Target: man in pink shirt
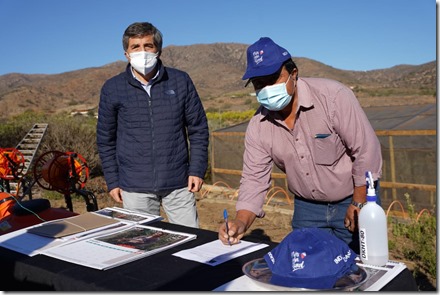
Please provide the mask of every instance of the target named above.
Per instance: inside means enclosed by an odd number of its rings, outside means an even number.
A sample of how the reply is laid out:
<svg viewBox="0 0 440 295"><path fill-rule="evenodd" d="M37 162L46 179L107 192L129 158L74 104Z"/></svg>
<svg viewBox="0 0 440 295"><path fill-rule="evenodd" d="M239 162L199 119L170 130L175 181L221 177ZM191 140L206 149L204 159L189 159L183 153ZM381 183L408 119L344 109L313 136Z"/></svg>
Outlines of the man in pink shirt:
<svg viewBox="0 0 440 295"><path fill-rule="evenodd" d="M382 160L380 142L353 92L346 86L336 81L322 78L299 78L298 69L293 61L289 52L275 43L269 38L263 37L247 48L247 69L242 79L253 84L258 100L261 105L249 123L246 133L243 169L236 208L236 218L228 220L228 233L224 224L219 227L219 239L224 243L234 244L239 242L256 217L264 217L263 205L267 191L271 186L271 175L273 164L285 172L289 189L295 196L292 228L317 227L328 230L347 243L355 252L359 253L359 246L357 220L361 207L366 201L366 172L371 170L378 191L378 180L381 176Z"/></svg>

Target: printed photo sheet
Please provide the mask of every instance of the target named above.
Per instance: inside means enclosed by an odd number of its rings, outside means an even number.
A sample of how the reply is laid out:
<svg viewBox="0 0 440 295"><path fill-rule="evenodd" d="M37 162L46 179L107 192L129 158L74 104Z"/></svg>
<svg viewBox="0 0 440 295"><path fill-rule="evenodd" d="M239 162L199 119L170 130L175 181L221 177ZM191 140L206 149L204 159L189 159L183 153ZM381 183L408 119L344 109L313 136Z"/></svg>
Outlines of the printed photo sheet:
<svg viewBox="0 0 440 295"><path fill-rule="evenodd" d="M70 262L97 269L104 270L142 258L176 246L196 238L197 235L180 232L171 231L142 225L134 225L128 229L111 234L78 241L51 248L41 252L42 254Z"/></svg>

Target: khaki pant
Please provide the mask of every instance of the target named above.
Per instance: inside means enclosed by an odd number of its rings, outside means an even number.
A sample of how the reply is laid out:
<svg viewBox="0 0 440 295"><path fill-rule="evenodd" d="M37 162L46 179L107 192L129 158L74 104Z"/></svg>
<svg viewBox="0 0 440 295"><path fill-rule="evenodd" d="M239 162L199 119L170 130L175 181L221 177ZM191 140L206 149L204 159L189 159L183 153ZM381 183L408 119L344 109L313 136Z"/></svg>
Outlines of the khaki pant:
<svg viewBox="0 0 440 295"><path fill-rule="evenodd" d="M160 206L162 206L170 223L173 223L191 227L199 228L199 223L196 205L196 202L194 193L188 191L187 187L186 187L172 191L159 192L154 194L148 193L139 193L122 191L123 207L130 210L142 212L155 215L160 215Z"/></svg>

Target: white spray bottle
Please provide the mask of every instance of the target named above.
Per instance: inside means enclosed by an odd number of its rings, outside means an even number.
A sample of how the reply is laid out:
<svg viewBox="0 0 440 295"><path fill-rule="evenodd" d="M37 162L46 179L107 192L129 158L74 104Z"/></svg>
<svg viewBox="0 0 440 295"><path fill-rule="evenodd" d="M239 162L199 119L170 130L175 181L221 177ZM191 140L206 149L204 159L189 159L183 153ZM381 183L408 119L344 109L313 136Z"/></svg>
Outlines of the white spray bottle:
<svg viewBox="0 0 440 295"><path fill-rule="evenodd" d="M388 261L389 254L388 245L387 222L386 214L381 206L376 203L376 199L377 199L372 175L370 171L366 172L367 190L367 204L360 209L359 220L359 231L360 253L360 258L363 263L378 266L384 266Z"/></svg>

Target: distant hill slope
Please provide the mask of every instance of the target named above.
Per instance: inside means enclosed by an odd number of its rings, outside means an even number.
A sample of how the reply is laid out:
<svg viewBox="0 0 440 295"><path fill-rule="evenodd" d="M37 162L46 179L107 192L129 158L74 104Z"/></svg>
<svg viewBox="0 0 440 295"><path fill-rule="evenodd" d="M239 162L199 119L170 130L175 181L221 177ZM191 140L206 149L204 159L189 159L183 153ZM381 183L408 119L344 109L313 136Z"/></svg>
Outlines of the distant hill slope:
<svg viewBox="0 0 440 295"><path fill-rule="evenodd" d="M118 61L101 67L90 68L53 75L32 75L13 73L0 76L0 118L4 118L21 113L27 110L39 110L50 113L61 111L81 110L96 108L98 103L100 90L105 80L124 70L126 65L126 61ZM251 95L252 87L244 88L245 82L241 80L246 66L246 44L228 43L216 43L214 44L199 44L187 46L169 46L163 49L162 59L165 65L181 69L189 73L193 80L206 109L231 110L244 110L255 107L255 99ZM391 68L369 71L349 71L337 69L307 58L299 57L293 57L299 68L300 76L326 77L338 80L352 87L362 104L374 105L435 102L436 88L436 61L420 65L399 65Z"/></svg>

